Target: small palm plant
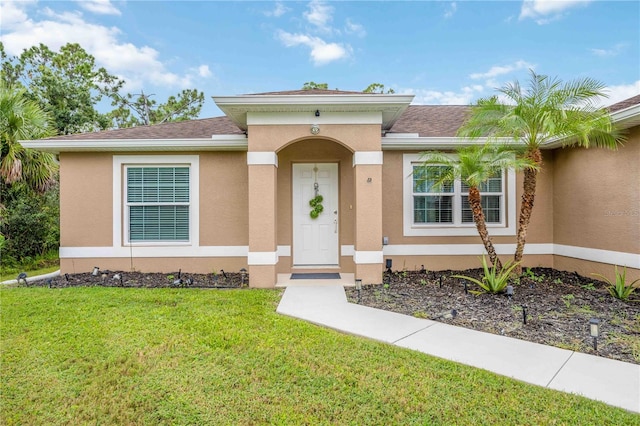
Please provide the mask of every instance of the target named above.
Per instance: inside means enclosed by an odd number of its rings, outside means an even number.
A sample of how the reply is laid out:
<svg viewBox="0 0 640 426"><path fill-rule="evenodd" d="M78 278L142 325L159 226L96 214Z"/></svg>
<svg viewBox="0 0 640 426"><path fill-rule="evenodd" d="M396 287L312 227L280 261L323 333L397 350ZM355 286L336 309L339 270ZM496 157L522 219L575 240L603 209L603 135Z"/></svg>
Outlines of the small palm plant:
<svg viewBox="0 0 640 426"><path fill-rule="evenodd" d="M481 287L485 291L492 294L500 293L507 287L512 270L518 265L518 262L511 261L504 265L500 271L495 264L489 269L485 256L483 254L482 258L482 262L484 273L482 280L480 280L470 277L462 275L452 275L452 277L465 279L474 283Z"/></svg>
<svg viewBox="0 0 640 426"><path fill-rule="evenodd" d="M458 148L455 157L439 152L426 152L421 155L422 162L421 167L425 170L430 166L441 166L434 187L441 187L452 184L455 180L459 180L468 187L468 201L477 230L492 263L498 270L502 270L502 265L496 253L488 232L484 212L482 206L482 197L480 191L481 186L506 169L520 170L537 167L530 159L519 156L514 148L504 145L498 145L494 143L489 143L482 145L474 145ZM428 175L427 171L422 175Z"/></svg>
<svg viewBox="0 0 640 426"><path fill-rule="evenodd" d="M634 286L636 283L640 281L640 278L635 280L629 284L626 283L626 267L624 268L622 273L618 273L617 264L615 267L615 283L611 282L608 278L601 274L593 273L592 275L598 276L606 281L609 285L608 289L611 295L619 299L624 301L628 300L631 295L636 289Z"/></svg>

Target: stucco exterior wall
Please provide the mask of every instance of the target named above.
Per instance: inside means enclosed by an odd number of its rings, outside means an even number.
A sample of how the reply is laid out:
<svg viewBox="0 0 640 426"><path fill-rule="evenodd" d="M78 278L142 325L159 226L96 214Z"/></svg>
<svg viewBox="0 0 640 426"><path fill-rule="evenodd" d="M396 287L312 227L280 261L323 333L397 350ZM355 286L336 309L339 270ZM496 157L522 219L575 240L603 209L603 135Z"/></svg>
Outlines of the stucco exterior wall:
<svg viewBox="0 0 640 426"><path fill-rule="evenodd" d="M627 253L640 255L640 127L634 127L628 134L628 141L616 151L593 148L570 148L558 149L554 151L556 166L554 172L554 240L556 244ZM560 269L573 270L587 276L591 273L598 272L613 278L613 266L576 259L558 257L554 266ZM640 278L640 270L628 268L628 277Z"/></svg>
<svg viewBox="0 0 640 426"><path fill-rule="evenodd" d="M114 222L113 201L113 153L60 153L61 248L105 249L100 251L112 254L117 250L113 245ZM247 224L248 186L246 152L203 152L195 154L199 157L199 216L199 246L246 246L248 242ZM221 269L233 271L246 266L246 257L142 257L136 256L134 247L134 257L61 257L61 269L62 273L88 271L97 265L104 269L172 272L181 268L186 271L203 273ZM127 155L148 157L165 153L127 153ZM176 246L176 254L182 249ZM122 212L119 220L123 222ZM176 153L177 157L184 154Z"/></svg>
<svg viewBox="0 0 640 426"><path fill-rule="evenodd" d="M113 236L113 219L112 196L113 189L112 166L112 154L106 153L60 153L60 226L61 230L60 243L62 247L108 247L112 245Z"/></svg>

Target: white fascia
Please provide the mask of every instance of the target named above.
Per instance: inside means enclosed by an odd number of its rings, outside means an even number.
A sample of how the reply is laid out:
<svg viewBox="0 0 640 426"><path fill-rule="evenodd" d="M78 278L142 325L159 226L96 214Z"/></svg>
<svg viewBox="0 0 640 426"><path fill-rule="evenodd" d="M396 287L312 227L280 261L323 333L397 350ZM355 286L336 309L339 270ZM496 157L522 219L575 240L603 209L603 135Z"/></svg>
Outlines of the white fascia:
<svg viewBox="0 0 640 426"><path fill-rule="evenodd" d="M320 111L320 117L331 112L342 113L379 112L382 116L382 126L385 130L391 127L413 100L414 95L368 94L337 94L333 95L251 95L229 96L214 96L213 99L217 105L240 129L247 130L248 117L253 113L263 113L267 112L284 113L300 112L315 117L315 111Z"/></svg>
<svg viewBox="0 0 640 426"><path fill-rule="evenodd" d="M359 112L322 112L318 118L315 113L307 112L247 112L247 125L316 125L365 124L375 124L380 125L382 122L382 113L379 111Z"/></svg>
<svg viewBox="0 0 640 426"><path fill-rule="evenodd" d="M210 139L109 139L99 140L95 139L85 140L50 140L20 141L23 147L51 153L72 152L173 152L206 151L246 151L248 144L246 135L215 135Z"/></svg>
<svg viewBox="0 0 640 426"><path fill-rule="evenodd" d="M415 134L387 134L381 138L382 150L398 150L407 151L414 150L418 151L427 150L450 150L462 147L476 145L483 145L487 143L511 145L517 144L512 138L477 138L473 139L454 137L420 137Z"/></svg>

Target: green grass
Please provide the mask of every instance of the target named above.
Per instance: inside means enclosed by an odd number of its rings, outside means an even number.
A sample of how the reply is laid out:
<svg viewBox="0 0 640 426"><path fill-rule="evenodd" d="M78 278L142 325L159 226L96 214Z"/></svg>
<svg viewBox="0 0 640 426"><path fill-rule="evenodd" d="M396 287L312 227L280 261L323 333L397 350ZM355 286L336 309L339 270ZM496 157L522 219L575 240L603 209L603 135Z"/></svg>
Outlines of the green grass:
<svg viewBox="0 0 640 426"><path fill-rule="evenodd" d="M213 424L390 424L414 425L523 424L639 424L637 415L573 395L556 392L389 345L342 334L274 313L281 293L270 290L204 290L85 288L57 289L12 287L0 289L1 327L0 424L148 424L152 425Z"/></svg>
<svg viewBox="0 0 640 426"><path fill-rule="evenodd" d="M24 259L21 264L15 264L11 261L5 262L4 261L0 265L0 282L16 278L19 273L26 272L30 278L31 277L44 274L58 270L60 264L57 250L55 250L33 258Z"/></svg>

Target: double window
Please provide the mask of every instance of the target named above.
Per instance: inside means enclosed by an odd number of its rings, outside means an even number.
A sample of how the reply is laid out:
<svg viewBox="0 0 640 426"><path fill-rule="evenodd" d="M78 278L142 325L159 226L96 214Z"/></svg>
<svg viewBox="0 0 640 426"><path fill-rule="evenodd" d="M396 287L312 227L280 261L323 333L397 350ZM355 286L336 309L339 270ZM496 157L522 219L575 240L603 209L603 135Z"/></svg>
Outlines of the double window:
<svg viewBox="0 0 640 426"><path fill-rule="evenodd" d="M459 179L442 184L437 184L443 174L447 172L446 166L435 165L423 167L417 154L404 154L404 169L405 174L404 195L404 236L433 236L474 235L475 230L472 212L468 202L469 187ZM480 195L486 223L493 235L513 235L515 216L515 173L511 171L501 171L479 186Z"/></svg>

